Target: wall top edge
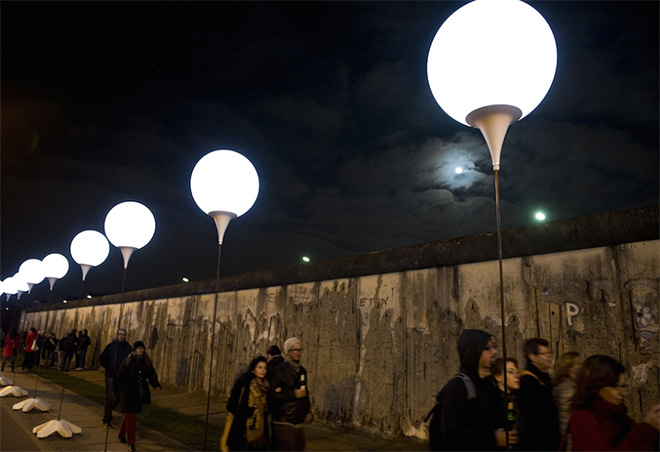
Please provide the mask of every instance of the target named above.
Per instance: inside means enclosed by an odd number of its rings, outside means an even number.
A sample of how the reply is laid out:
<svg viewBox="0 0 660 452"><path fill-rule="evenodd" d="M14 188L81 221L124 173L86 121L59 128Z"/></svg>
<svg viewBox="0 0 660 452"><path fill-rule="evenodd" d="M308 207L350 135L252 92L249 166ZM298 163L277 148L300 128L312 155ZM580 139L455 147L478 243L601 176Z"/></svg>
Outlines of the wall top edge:
<svg viewBox="0 0 660 452"><path fill-rule="evenodd" d="M393 273L428 268L461 265L498 259L498 252L496 231L390 249L312 263L221 277L218 286L220 292L342 279L378 274ZM660 239L660 205L601 213L552 222L502 230L502 252L505 259L625 244ZM55 309L64 309L139 301L186 297L211 293L215 290L215 279L206 280L97 297L91 300L76 300ZM29 308L29 312L54 309L52 305Z"/></svg>

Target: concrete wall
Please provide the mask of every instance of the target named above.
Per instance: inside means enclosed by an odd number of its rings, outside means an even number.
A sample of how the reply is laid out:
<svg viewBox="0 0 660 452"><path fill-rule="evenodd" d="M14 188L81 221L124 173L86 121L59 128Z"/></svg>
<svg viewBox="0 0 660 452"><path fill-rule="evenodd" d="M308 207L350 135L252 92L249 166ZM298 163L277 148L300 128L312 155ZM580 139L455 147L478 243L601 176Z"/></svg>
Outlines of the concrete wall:
<svg viewBox="0 0 660 452"><path fill-rule="evenodd" d="M315 419L342 423L372 431L426 437L422 422L441 386L458 370L456 339L462 328L480 328L492 332L501 344L498 261L487 260L418 268L420 259L411 259L419 249L443 249L452 255L461 256L460 249L475 241L462 240L420 246L405 254L401 271L363 271L363 275L283 283L251 288L227 281L217 299L212 391L227 393L237 369L274 343L281 345L287 337L295 335L304 340L303 364L308 370ZM658 401L659 396L658 343L658 299L660 283L660 242L658 238L658 208L644 210L629 211L624 215L572 220L544 229L537 246L545 247L553 241L564 243L584 233L574 228L575 224L594 224L605 220L608 237L601 246L555 252L534 253L506 258L503 263L508 354L522 360L521 345L526 337L541 336L549 339L556 354L575 349L587 356L597 352L617 357L631 372L627 405L636 418ZM142 292L121 300L111 297L56 310L44 308L24 313L21 326L56 330L58 337L71 328L88 328L94 344L91 353L95 360L118 326L127 328L130 341L145 340L162 382L195 389L208 387L211 328L215 297L212 292L147 298ZM515 239L537 234L526 229L506 232L504 241L514 247ZM358 268L362 259L374 259L372 255L352 258ZM520 247L534 252L534 246L524 242ZM344 261L345 274L355 271ZM625 231L621 234L611 235L616 226ZM593 245L593 233L584 240ZM240 287L227 291L227 284Z"/></svg>

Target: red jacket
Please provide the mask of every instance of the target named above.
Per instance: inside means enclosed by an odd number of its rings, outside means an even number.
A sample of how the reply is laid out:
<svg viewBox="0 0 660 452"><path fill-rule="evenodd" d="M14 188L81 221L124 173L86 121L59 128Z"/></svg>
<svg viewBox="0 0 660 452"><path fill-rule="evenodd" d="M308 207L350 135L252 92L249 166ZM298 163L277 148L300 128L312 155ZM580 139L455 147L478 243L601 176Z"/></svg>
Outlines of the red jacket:
<svg viewBox="0 0 660 452"><path fill-rule="evenodd" d="M626 413L626 409L623 404L615 405L607 402L599 397L589 409L577 409L572 412L569 424L573 451L657 451L659 444L659 431L647 423L635 423ZM626 434L623 429L628 429ZM612 444L616 440L618 444Z"/></svg>
<svg viewBox="0 0 660 452"><path fill-rule="evenodd" d="M20 346L21 342L20 335L17 335L13 340L7 335L5 339L5 344L2 355L4 357L14 357L14 349L18 350Z"/></svg>
<svg viewBox="0 0 660 452"><path fill-rule="evenodd" d="M37 333L33 331L32 331L27 335L26 340L25 352L33 352L32 348L37 338Z"/></svg>

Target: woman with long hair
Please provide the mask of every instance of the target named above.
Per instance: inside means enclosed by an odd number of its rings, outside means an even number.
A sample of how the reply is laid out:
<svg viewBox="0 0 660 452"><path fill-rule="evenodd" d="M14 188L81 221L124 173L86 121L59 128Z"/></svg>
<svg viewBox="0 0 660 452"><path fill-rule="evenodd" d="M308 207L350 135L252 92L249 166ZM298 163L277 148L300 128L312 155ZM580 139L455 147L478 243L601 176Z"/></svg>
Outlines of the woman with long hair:
<svg viewBox="0 0 660 452"><path fill-rule="evenodd" d="M13 327L7 335L5 336L2 357L1 371L4 371L5 365L8 360L11 364L11 372L14 372L15 358L18 354L21 344L21 339L16 327Z"/></svg>
<svg viewBox="0 0 660 452"><path fill-rule="evenodd" d="M576 389L572 404L573 411L570 418L568 430L572 438L573 451L657 451L659 446L660 414L660 405L655 405L647 414L643 423L635 423L628 415L623 400L626 394L625 369L621 364L612 358L602 355L593 355L586 359L578 372L576 383Z"/></svg>
<svg viewBox="0 0 660 452"><path fill-rule="evenodd" d="M133 346L133 350L121 364L117 376L119 391L119 397L123 413L125 413L119 432L118 437L122 443L128 443L128 451L135 451L136 414L141 412L143 405L151 403L149 384L156 388L162 388L159 382L152 362L146 352L143 341L136 341Z"/></svg>
<svg viewBox="0 0 660 452"><path fill-rule="evenodd" d="M580 354L574 351L569 351L562 354L557 361L557 366L553 382L553 397L558 410L560 433L564 439L564 437L571 413L571 401L575 391L576 384L575 380L581 363ZM567 449L571 450L571 445L567 444Z"/></svg>
<svg viewBox="0 0 660 452"><path fill-rule="evenodd" d="M267 450L269 443L268 425L265 421L268 413L268 408L266 396L270 385L266 379L267 369L267 359L263 356L258 356L251 361L247 370L235 382L227 403L227 409L233 417L232 421L225 426L225 432L221 441L221 447L223 451Z"/></svg>

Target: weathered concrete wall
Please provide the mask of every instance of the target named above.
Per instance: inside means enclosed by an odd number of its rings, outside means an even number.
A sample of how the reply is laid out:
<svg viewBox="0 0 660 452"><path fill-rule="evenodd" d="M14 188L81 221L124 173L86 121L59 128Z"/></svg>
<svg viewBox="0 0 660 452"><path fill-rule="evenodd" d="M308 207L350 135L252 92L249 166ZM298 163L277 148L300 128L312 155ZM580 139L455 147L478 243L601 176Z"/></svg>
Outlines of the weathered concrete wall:
<svg viewBox="0 0 660 452"><path fill-rule="evenodd" d="M218 294L212 390L228 393L236 370L273 343L281 345L288 336L297 335L304 341L303 365L309 370L314 418L351 425L373 431L424 437L421 421L432 405L436 393L458 369L456 339L462 328L480 328L492 332L501 344L498 262L485 261L369 274L224 291ZM620 359L631 372L627 404L634 416L650 408L659 399L658 340L658 299L660 284L660 242L657 237L657 207L650 211L650 221L656 222L654 239L625 242L625 237L641 237L630 233L623 234L623 243L549 253L508 257L503 263L508 354L522 360L521 345L525 338L539 335L549 339L556 354L575 349L584 354L605 353ZM211 330L214 302L213 293L118 302L100 300L93 304L83 302L65 309L25 312L22 326L52 329L59 335L72 328L87 327L94 342L94 360L119 325L128 329L129 340L144 339L163 382L191 388L208 388ZM562 224L575 240L581 232ZM547 229L558 241L561 235L555 229Z"/></svg>

